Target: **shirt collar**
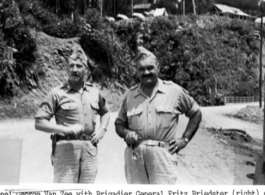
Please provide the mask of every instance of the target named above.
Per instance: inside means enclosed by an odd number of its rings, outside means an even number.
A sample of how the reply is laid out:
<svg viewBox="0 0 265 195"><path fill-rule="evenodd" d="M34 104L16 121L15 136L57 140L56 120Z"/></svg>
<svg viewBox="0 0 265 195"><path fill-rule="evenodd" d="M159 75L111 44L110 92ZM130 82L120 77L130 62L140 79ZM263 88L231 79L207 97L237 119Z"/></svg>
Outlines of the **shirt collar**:
<svg viewBox="0 0 265 195"><path fill-rule="evenodd" d="M158 83L157 92L165 94L166 92L164 84L162 80L160 79L158 79ZM141 83L139 83L136 89L136 91L134 95L134 99L135 98L140 95L143 94L142 88L141 87Z"/></svg>
<svg viewBox="0 0 265 195"><path fill-rule="evenodd" d="M140 95L141 95L141 85L140 82L136 88L135 95L134 93L134 98L135 98Z"/></svg>
<svg viewBox="0 0 265 195"><path fill-rule="evenodd" d="M158 85L158 89L157 87L158 92L160 92L164 94L166 93L166 88L164 87L166 87L161 79L158 79L159 84Z"/></svg>
<svg viewBox="0 0 265 195"><path fill-rule="evenodd" d="M69 82L70 81L66 81L62 86L61 88L65 89L66 91L67 92L71 91L73 89L74 90ZM87 82L85 82L83 88L83 90L89 91L89 87L93 86L92 85L91 83Z"/></svg>

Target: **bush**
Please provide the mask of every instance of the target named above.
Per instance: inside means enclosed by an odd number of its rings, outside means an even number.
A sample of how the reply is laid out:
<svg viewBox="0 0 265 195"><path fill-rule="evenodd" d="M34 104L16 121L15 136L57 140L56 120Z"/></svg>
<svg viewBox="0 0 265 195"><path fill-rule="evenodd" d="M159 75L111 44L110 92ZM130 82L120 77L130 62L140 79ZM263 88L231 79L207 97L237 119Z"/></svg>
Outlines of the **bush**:
<svg viewBox="0 0 265 195"><path fill-rule="evenodd" d="M259 29L253 22L214 16L183 16L157 17L147 18L143 22L136 19L111 23L103 22L98 11L94 9L88 9L83 17L75 13L75 21L65 18L60 19L43 6L41 1L25 0L18 0L19 10L17 4L12 4L10 0L5 0L3 5L4 11L0 9L3 31L7 46L15 47L19 52L15 55L16 63L10 66L11 69L3 68L7 65L1 61L2 73L0 70L0 93L10 94L14 92L7 80L12 77L15 85L20 85L27 80L27 74L34 75L31 65L34 60L35 43L26 27L28 26L40 29L52 36L63 38L68 38L81 35L81 45L93 60L96 64L89 64L93 79L100 82L108 81L108 79L117 81L130 87L136 83L135 68L130 62L135 55L138 45L142 45L157 56L160 66L160 78L167 80L171 80L189 90L192 96L201 104L211 104L212 91L216 90L224 95L256 95L258 87L258 68L257 57L259 49L258 42L253 35L253 31ZM91 25L91 30L86 30L87 23ZM15 75L5 73L12 70ZM16 83L14 78L18 78Z"/></svg>
<svg viewBox="0 0 265 195"><path fill-rule="evenodd" d="M15 2L10 4L4 4L5 9L2 10L3 22L3 27L1 30L0 37L1 47L3 51L7 50L7 46L14 48L17 52L13 54L14 58L13 62L7 59L3 56L0 60L0 96L12 96L16 94L18 90L18 88L23 86L27 81L28 76L27 71L32 68L32 64L35 60L34 51L35 53L36 47L35 40L31 36L30 32L26 27L17 5ZM7 1L4 2L7 3Z"/></svg>
<svg viewBox="0 0 265 195"><path fill-rule="evenodd" d="M97 30L92 31L91 33L83 34L80 41L82 46L90 57L96 61L96 65L89 64L91 71L91 73L93 80L101 82L107 82L107 79L114 80L118 81L128 86L135 84L133 76L134 69L131 65L132 54L131 50L129 46L126 42L122 42L115 34L113 30L109 25L105 29Z"/></svg>
<svg viewBox="0 0 265 195"><path fill-rule="evenodd" d="M7 48L7 46L3 38L3 34L1 32L0 35L0 46L1 50L0 63L0 97L7 96L5 97L12 96L15 94L19 81L18 77L15 71L16 65L15 63L11 63L10 61L6 60L4 54L5 48Z"/></svg>
<svg viewBox="0 0 265 195"><path fill-rule="evenodd" d="M171 80L189 90L192 96L202 105L206 102L205 97L210 97L209 89L217 88L223 95L254 95L255 90L248 90L248 93L242 93L242 82L248 82L253 89L257 89L258 82L256 73L257 65L257 58L253 57L257 55L258 49L257 41L252 35L254 27L253 23L239 20L233 20L225 18L221 18L219 23L219 18L209 17L211 18L195 18L192 16L185 19L183 23L183 17L160 17L150 20L146 20L143 25L142 33L143 37L143 46L153 52L157 56L160 63L160 75L162 79ZM211 25L208 21L212 21ZM183 26L181 29L179 26Z"/></svg>
<svg viewBox="0 0 265 195"><path fill-rule="evenodd" d="M167 80L171 80L189 90L191 95L202 105L211 105L215 89L224 95L254 95L257 91L258 87L257 62L258 46L257 41L252 35L255 25L249 21L233 20L225 18L206 16L199 17L191 16L171 16L169 17L159 17L147 19L143 22L137 20L121 21L112 24L102 29L96 30L83 36L81 40L82 45L90 56L96 61L97 65L92 68L92 73L93 79L101 79L103 74L105 77L115 79L125 84L129 87L136 83L135 69L130 62L134 56L138 45L142 45L157 56L160 66L160 78ZM252 90L245 90L250 87Z"/></svg>
<svg viewBox="0 0 265 195"><path fill-rule="evenodd" d="M51 12L45 8L43 6L40 2L41 1L33 1L31 11L32 15L40 22L41 26L44 25L48 25L54 23L55 23L59 20L56 14L55 14Z"/></svg>
<svg viewBox="0 0 265 195"><path fill-rule="evenodd" d="M132 54L136 52L137 51L138 41L138 36L140 31L141 25L141 21L136 19L135 19L131 21L122 20L118 23L114 23L114 24L112 27L114 31L116 36L118 37L120 41L125 43L129 46L132 51Z"/></svg>
<svg viewBox="0 0 265 195"><path fill-rule="evenodd" d="M44 26L43 29L44 32L51 36L62 38L67 38L76 37L80 32L79 26L76 23L69 19L66 19L59 22L54 22L50 24Z"/></svg>
<svg viewBox="0 0 265 195"><path fill-rule="evenodd" d="M16 95L17 91L18 91L19 81L18 75L16 73L15 68L15 64L11 64L9 61L5 60L1 60L0 63L0 97L8 97Z"/></svg>
<svg viewBox="0 0 265 195"><path fill-rule="evenodd" d="M99 12L97 9L87 9L84 15L84 17L87 23L90 24L91 28L96 29L100 28L100 23L104 21L101 21L100 17L100 13Z"/></svg>

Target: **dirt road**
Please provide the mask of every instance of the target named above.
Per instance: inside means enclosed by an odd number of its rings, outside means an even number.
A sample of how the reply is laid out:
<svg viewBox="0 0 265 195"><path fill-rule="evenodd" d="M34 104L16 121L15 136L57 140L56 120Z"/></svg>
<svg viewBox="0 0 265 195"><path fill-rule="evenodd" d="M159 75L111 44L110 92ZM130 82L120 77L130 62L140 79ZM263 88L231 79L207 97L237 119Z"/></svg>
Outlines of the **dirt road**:
<svg viewBox="0 0 265 195"><path fill-rule="evenodd" d="M246 161L250 161L255 162L255 157L251 155L239 153L232 147L220 141L216 136L205 129L205 127L241 128L247 131L254 139L262 139L262 126L236 119L224 116L224 113L234 113L247 105L241 104L237 105L230 105L219 107L206 107L202 108L203 118L202 126L192 141L188 145L178 156L179 162L178 166L179 178L177 184L245 184L252 184L254 181L246 177L247 173L254 173L255 166L246 165ZM23 141L20 176L20 184L27 183L51 183L53 179L53 171L50 159L51 144L49 135L35 130L33 118L26 120L12 120L0 121L0 139L9 138L15 138L24 140ZM117 136L114 129L114 121L117 113L112 113L109 127L106 135L99 145L99 171L96 179L96 183L115 184L126 184L124 173L124 154L125 145L124 141ZM186 118L181 115L178 134L181 136L187 122Z"/></svg>

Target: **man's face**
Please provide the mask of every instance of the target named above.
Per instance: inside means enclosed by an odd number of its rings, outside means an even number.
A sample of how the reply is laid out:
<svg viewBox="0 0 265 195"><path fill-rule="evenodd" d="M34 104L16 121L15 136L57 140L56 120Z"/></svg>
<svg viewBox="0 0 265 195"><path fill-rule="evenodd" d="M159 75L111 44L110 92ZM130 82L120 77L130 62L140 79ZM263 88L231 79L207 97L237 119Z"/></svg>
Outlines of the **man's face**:
<svg viewBox="0 0 265 195"><path fill-rule="evenodd" d="M86 66L78 61L77 61L70 59L69 59L67 68L68 78L69 76L69 81L76 82L74 83L83 82L84 80L84 78L87 73L87 69Z"/></svg>
<svg viewBox="0 0 265 195"><path fill-rule="evenodd" d="M151 58L147 58L143 60L140 60L137 64L137 75L142 85L148 86L152 86L156 84L158 77L159 71L158 67L157 62L155 59Z"/></svg>

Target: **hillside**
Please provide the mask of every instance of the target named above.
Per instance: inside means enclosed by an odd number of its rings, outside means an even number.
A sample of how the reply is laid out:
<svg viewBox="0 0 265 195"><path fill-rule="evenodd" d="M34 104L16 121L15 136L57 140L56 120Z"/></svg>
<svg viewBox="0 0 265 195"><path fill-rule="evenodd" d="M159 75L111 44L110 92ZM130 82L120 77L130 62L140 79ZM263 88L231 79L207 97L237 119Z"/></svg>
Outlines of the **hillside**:
<svg viewBox="0 0 265 195"><path fill-rule="evenodd" d="M0 62L0 117L33 117L40 102L51 88L64 81L67 77L65 70L67 56L71 53L73 47L82 47L88 56L89 78L94 85L100 88L107 98L112 111L117 110L123 92L128 88L136 84L135 67L131 63L138 45L142 45L154 53L158 58L160 65L160 77L167 80L171 80L189 90L191 95L202 105L212 105L216 103L213 98L216 94L245 96L250 95L258 96L258 63L259 41L253 34L259 28L254 23L249 21L235 20L224 17L210 16L195 16L191 15L185 16L152 17L145 20L131 19L127 21L119 21L110 23L100 18L96 10L90 9L83 15L78 15L74 22L68 19L58 18L35 2L29 10L18 4L6 4L3 13L4 18L0 35L0 44L1 48L11 47L17 49L13 61L7 60L3 55Z"/></svg>
<svg viewBox="0 0 265 195"><path fill-rule="evenodd" d="M0 118L30 118L34 117L38 106L45 97L50 89L66 81L67 79L66 67L67 63L66 61L67 57L71 52L72 48L81 47L79 41L80 38L63 39L57 38L52 37L44 33L40 32L32 32L32 36L35 37L36 44L36 48L35 55L36 59L31 68L35 70L34 74L38 74L36 81L29 76L27 79L29 83L23 89L19 90L19 96L15 96L10 99L5 97L0 103ZM114 106L112 102L120 102L122 95L117 88L115 91L111 90L115 84L108 86L108 90L104 87L97 83L93 83L95 87L98 87L102 92L104 96L108 97L108 102L111 110L117 110L118 106L116 103Z"/></svg>

